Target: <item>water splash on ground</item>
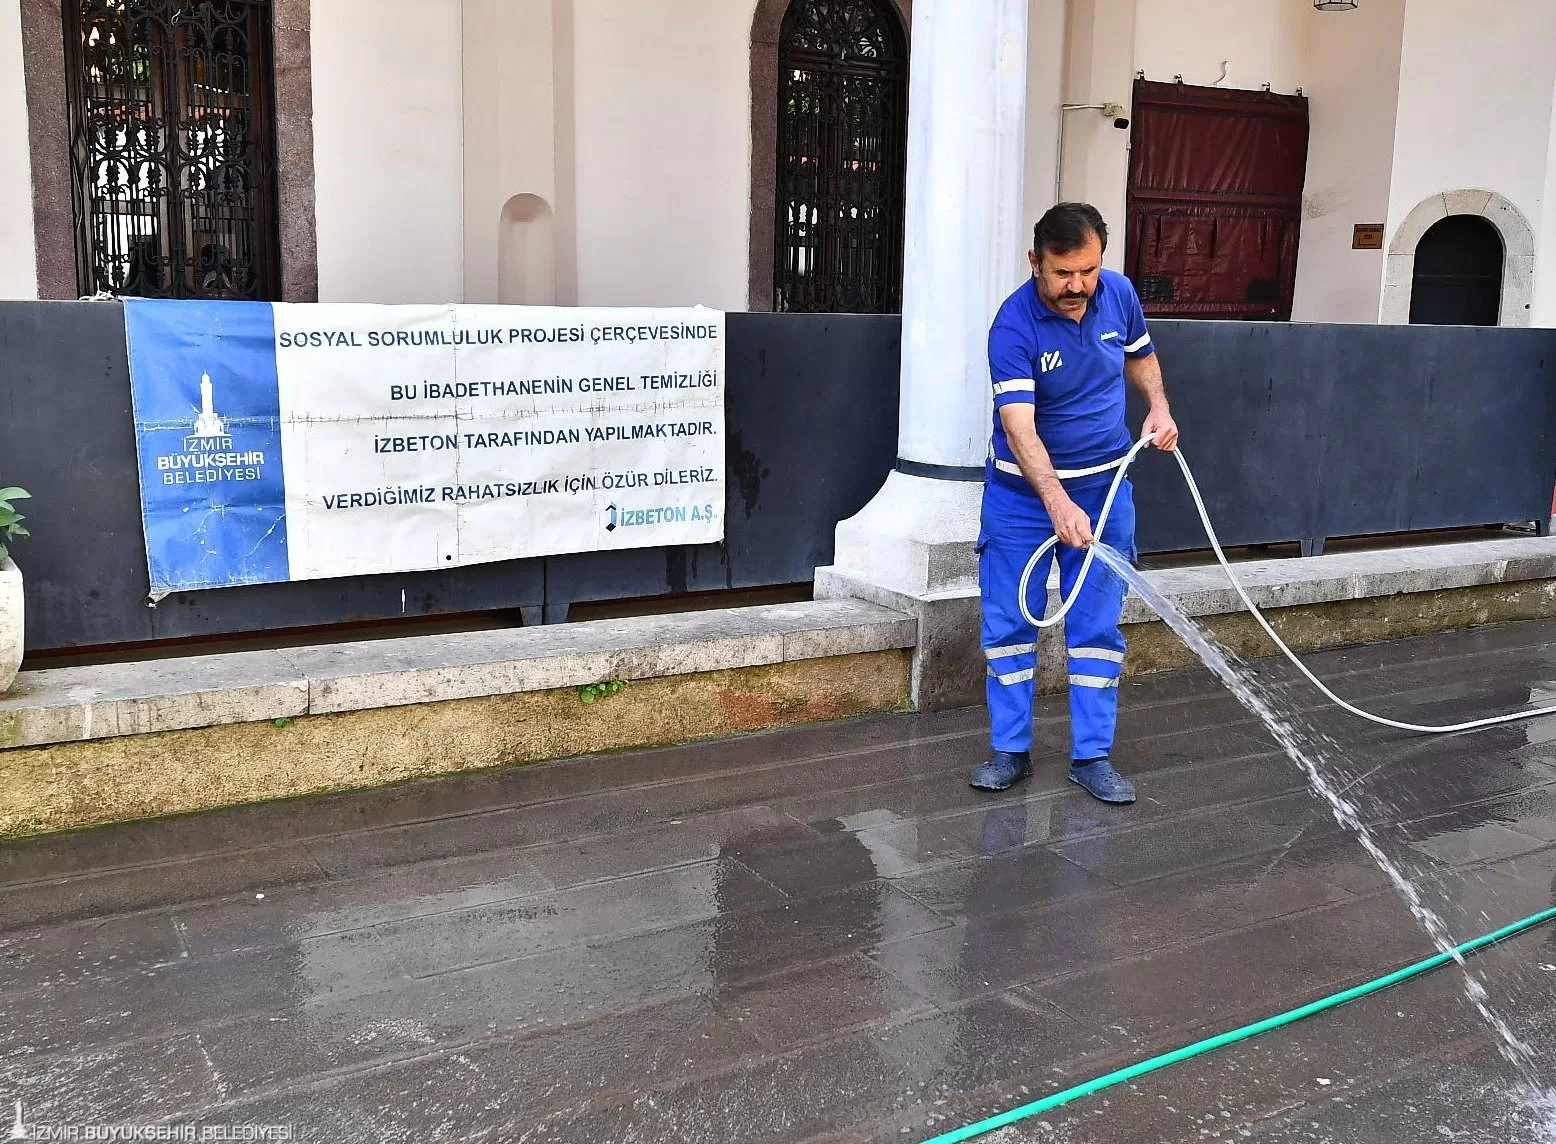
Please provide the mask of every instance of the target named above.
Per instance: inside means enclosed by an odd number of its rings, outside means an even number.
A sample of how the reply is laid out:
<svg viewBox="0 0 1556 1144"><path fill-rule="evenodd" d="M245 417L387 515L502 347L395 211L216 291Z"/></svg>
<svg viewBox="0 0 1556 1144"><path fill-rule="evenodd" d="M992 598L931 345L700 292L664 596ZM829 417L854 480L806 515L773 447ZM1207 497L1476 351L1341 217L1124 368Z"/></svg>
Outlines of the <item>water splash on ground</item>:
<svg viewBox="0 0 1556 1144"><path fill-rule="evenodd" d="M1141 575L1122 555L1101 542L1093 546L1097 559L1118 574L1197 655L1245 708L1261 720L1288 756L1302 769L1314 793L1327 805L1336 821L1354 836L1382 870L1437 948L1455 959L1463 975L1466 994L1483 1021L1496 1033L1498 1051L1519 1074L1518 1096L1535 1121L1540 1139L1556 1141L1556 1092L1543 1085L1536 1070L1534 1049L1516 1035L1492 1004L1482 979L1468 967L1443 919L1426 902L1419 888L1378 844L1355 803L1328 776L1335 768L1326 748L1333 744L1302 727L1300 721L1260 682L1251 668L1214 638Z"/></svg>

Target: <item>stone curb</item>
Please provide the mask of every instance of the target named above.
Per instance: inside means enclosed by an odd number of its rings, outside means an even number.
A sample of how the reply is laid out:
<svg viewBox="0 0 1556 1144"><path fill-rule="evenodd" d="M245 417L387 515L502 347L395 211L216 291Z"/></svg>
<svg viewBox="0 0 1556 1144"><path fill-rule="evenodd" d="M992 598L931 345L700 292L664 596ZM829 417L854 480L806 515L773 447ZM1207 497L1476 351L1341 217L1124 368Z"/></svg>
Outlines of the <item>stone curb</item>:
<svg viewBox="0 0 1556 1144"><path fill-rule="evenodd" d="M515 629L371 641L24 672L0 703L0 749L32 746L574 687L610 680L642 680L914 647L917 632L914 619L860 600L829 600Z"/></svg>

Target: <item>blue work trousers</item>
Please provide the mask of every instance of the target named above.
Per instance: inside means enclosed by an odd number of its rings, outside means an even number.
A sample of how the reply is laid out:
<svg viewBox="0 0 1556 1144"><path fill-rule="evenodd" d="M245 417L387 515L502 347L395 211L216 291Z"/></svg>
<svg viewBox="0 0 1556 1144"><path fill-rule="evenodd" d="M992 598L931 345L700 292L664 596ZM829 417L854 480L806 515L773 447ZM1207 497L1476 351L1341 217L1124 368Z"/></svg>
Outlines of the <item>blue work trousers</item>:
<svg viewBox="0 0 1556 1144"><path fill-rule="evenodd" d="M992 481L985 485L979 545L982 622L981 641L987 665L987 693L993 749L1010 752L1029 751L1033 736L1033 704L1038 630L1025 620L1018 605L1019 578L1037 548L1055 534L1052 523L1039 498ZM1126 646L1118 624L1128 585L1102 561L1096 560L1065 623L1071 716L1072 759L1087 760L1107 757L1112 749L1117 717L1118 688ZM1028 606L1033 615L1042 615L1046 607L1048 577L1057 551L1062 594L1067 596L1075 584L1086 552L1060 544L1046 554L1028 582ZM1121 486L1101 540L1135 561L1135 514L1130 483L1126 480ZM1096 524L1110 481L1106 480L1066 491Z"/></svg>

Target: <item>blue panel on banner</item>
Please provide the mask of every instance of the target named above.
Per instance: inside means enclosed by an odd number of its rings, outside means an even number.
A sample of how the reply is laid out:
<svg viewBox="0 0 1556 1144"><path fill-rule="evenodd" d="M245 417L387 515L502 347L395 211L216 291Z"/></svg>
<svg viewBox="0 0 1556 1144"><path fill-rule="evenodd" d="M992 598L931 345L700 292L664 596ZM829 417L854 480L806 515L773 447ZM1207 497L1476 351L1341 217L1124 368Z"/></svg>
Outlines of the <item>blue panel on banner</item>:
<svg viewBox="0 0 1556 1144"><path fill-rule="evenodd" d="M150 580L153 593L289 580L279 398L273 312L270 303L125 300L125 312Z"/></svg>

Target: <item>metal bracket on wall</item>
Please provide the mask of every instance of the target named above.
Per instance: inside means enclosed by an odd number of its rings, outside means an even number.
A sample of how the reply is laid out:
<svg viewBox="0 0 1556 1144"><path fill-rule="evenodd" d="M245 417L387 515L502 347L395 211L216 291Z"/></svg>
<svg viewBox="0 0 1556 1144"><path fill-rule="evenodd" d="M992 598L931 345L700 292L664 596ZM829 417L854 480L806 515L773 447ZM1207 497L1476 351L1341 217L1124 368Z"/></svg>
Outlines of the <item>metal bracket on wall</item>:
<svg viewBox="0 0 1556 1144"><path fill-rule="evenodd" d="M567 622L570 605L566 600L561 602L548 602L541 605L524 605L519 608L524 626L530 627L563 623Z"/></svg>

